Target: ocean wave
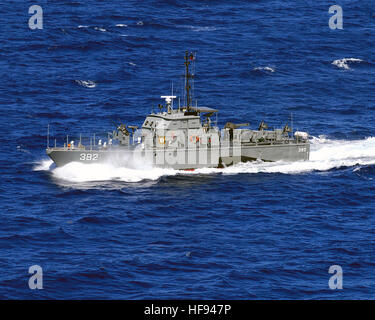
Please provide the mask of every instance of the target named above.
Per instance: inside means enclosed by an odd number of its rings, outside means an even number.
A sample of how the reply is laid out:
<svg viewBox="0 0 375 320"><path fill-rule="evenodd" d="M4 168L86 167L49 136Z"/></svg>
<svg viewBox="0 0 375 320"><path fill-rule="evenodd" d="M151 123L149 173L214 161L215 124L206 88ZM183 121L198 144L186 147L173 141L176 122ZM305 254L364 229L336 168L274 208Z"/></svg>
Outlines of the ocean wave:
<svg viewBox="0 0 375 320"><path fill-rule="evenodd" d="M191 26L192 31L196 32L209 31L214 31L218 29L215 27L211 27L207 26L205 27L195 26Z"/></svg>
<svg viewBox="0 0 375 320"><path fill-rule="evenodd" d="M332 140L320 135L311 139L310 161L292 162L279 161L275 162L266 162L260 161L241 163L228 167L222 169L218 168L204 168L191 171L145 167L133 168L121 167L111 164L84 164L76 162L70 163L62 167L53 168L52 164L52 160L43 160L34 167L34 171L46 170L50 170L55 178L75 183L108 181L129 182L139 182L145 180L149 180L156 181L164 176L208 174L222 174L226 175L241 174L272 173L295 174L307 173L314 171L326 171L337 168L344 167L352 167L358 165L370 165L375 164L375 137L370 137L363 140Z"/></svg>
<svg viewBox="0 0 375 320"><path fill-rule="evenodd" d="M275 72L275 68L269 67L271 66L267 66L265 67L256 67L252 70L255 71L260 71L269 72L271 73Z"/></svg>
<svg viewBox="0 0 375 320"><path fill-rule="evenodd" d="M44 159L35 163L35 166L33 167L33 171L49 171L53 165L53 161L50 159Z"/></svg>
<svg viewBox="0 0 375 320"><path fill-rule="evenodd" d="M98 27L94 27L95 30L103 32L107 32L108 31L104 28Z"/></svg>
<svg viewBox="0 0 375 320"><path fill-rule="evenodd" d="M29 150L25 149L20 146L17 146L17 149L18 151L26 153L31 154L31 152Z"/></svg>
<svg viewBox="0 0 375 320"><path fill-rule="evenodd" d="M217 28L213 26L202 26L184 25L180 25L176 27L185 28L191 29L194 32L198 32L213 31L217 30Z"/></svg>
<svg viewBox="0 0 375 320"><path fill-rule="evenodd" d="M75 82L84 87L89 88L94 88L96 87L96 83L94 81L88 80L75 80Z"/></svg>
<svg viewBox="0 0 375 320"><path fill-rule="evenodd" d="M365 166L361 166L353 169L353 173L357 175L357 176L366 180L374 180L375 176L375 166L371 165L367 165Z"/></svg>
<svg viewBox="0 0 375 320"><path fill-rule="evenodd" d="M363 62L363 60L356 58L341 58L343 59L338 59L333 61L332 64L338 67L339 68L343 69L348 70L350 69L350 65L354 63L359 63Z"/></svg>

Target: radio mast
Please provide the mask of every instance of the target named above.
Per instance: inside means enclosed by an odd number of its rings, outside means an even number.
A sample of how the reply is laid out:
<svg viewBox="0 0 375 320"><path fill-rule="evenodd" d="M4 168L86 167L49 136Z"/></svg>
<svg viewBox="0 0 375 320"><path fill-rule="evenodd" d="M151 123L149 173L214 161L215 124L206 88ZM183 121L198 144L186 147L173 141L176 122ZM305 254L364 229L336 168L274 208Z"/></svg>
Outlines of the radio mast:
<svg viewBox="0 0 375 320"><path fill-rule="evenodd" d="M185 80L186 100L186 107L187 111L189 111L191 106L192 100L191 94L191 90L190 79L194 79L194 75L190 73L189 69L189 65L193 62L195 58L193 53L188 53L190 52L186 51L185 56Z"/></svg>

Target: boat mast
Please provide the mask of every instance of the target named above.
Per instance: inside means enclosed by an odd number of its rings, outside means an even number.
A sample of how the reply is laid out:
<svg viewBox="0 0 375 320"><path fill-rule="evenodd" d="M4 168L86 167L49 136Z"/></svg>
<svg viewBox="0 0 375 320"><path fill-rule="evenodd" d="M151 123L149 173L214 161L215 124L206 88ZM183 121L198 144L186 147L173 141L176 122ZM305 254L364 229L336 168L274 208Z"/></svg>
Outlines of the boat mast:
<svg viewBox="0 0 375 320"><path fill-rule="evenodd" d="M186 51L185 56L185 80L186 100L186 108L189 112L192 100L190 89L191 91L191 86L189 80L192 79L193 79L193 75L189 72L189 66L194 59L194 57L193 53L188 53L190 52Z"/></svg>
<svg viewBox="0 0 375 320"><path fill-rule="evenodd" d="M50 126L48 123L47 130L47 149L49 149L49 140L50 130Z"/></svg>

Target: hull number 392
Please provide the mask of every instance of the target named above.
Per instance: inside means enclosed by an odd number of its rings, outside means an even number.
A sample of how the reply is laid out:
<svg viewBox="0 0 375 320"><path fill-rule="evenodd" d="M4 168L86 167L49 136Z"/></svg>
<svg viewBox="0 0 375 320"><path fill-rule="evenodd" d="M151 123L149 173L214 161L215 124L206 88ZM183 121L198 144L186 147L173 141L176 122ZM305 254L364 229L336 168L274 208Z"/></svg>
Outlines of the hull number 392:
<svg viewBox="0 0 375 320"><path fill-rule="evenodd" d="M80 160L83 161L94 161L98 160L99 156L99 154L93 153L81 153L80 156Z"/></svg>

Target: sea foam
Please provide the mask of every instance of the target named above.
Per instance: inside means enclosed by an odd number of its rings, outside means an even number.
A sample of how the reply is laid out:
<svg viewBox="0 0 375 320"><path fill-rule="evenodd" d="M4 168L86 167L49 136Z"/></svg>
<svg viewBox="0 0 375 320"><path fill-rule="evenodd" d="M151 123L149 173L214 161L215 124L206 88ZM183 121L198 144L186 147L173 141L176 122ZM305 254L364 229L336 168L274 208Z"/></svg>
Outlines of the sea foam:
<svg viewBox="0 0 375 320"><path fill-rule="evenodd" d="M338 67L339 68L347 70L351 69L350 68L350 64L354 63L358 63L363 62L363 60L356 58L341 58L343 59L338 59L333 61L332 64Z"/></svg>

